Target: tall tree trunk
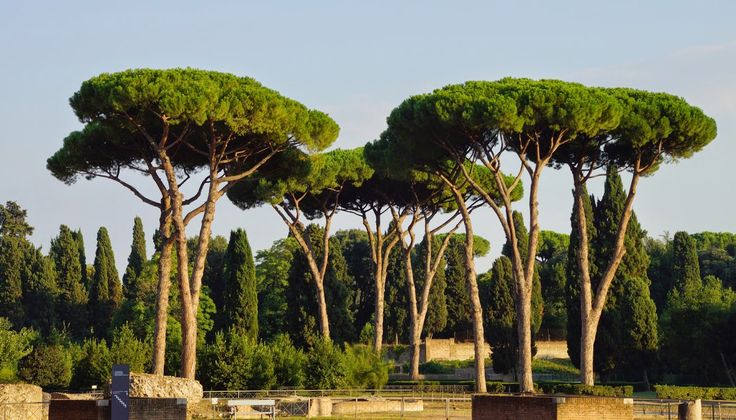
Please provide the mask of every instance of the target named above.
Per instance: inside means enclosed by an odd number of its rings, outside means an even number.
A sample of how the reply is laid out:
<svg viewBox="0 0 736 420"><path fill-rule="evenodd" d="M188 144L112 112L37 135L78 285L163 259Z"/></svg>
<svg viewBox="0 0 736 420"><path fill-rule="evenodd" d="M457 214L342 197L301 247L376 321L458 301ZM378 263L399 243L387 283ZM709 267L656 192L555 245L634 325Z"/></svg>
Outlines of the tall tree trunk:
<svg viewBox="0 0 736 420"><path fill-rule="evenodd" d="M330 339L330 331L328 314L323 281L318 281L320 282L315 282L317 294L319 310L320 331L322 336L327 339Z"/></svg>
<svg viewBox="0 0 736 420"><path fill-rule="evenodd" d="M373 347L376 352L380 352L382 348L384 324L384 306L385 284L385 279L382 277L380 267L377 267L374 274L374 302L375 306L374 313L374 336Z"/></svg>
<svg viewBox="0 0 736 420"><path fill-rule="evenodd" d="M633 173L623 211L620 217L615 244L608 264L602 274L594 295L589 269L589 239L587 233L587 222L583 205L583 200L585 180L580 169L572 168L575 188L575 202L578 209L577 214L577 226L580 237L578 248L577 263L581 278L580 283L581 323L580 359L581 383L588 385L594 385L594 347L597 330L609 290L625 252L625 238L628 225L633 209L633 202L640 176L639 172L640 166L637 160Z"/></svg>
<svg viewBox="0 0 736 420"><path fill-rule="evenodd" d="M411 356L410 374L412 380L419 380L419 355L421 339L421 330L422 326L420 321L416 293L411 257L411 247L406 247L404 250L405 268L407 284L407 291L409 299L410 336Z"/></svg>
<svg viewBox="0 0 736 420"><path fill-rule="evenodd" d="M474 241L472 224L470 220L469 214L464 214L466 234L465 255L467 285L472 305L473 315L474 348L475 358L476 392L483 393L487 392L485 373L485 349L483 319L482 308L480 299L474 260ZM467 213L466 209L463 213Z"/></svg>
<svg viewBox="0 0 736 420"><path fill-rule="evenodd" d="M161 249L158 264L159 274L155 312L154 339L152 362L152 369L154 374L159 375L164 375L165 356L166 344L166 335L168 315L170 281L171 257L174 243L171 239L171 222L169 214L170 209L168 205L168 200L161 200L166 202L164 205L165 211L162 211L160 226L160 233L162 237Z"/></svg>
<svg viewBox="0 0 736 420"><path fill-rule="evenodd" d="M531 316L531 288L524 287L524 289L516 291L519 295L516 302L517 322L518 348L518 366L520 390L524 393L533 393L532 358Z"/></svg>

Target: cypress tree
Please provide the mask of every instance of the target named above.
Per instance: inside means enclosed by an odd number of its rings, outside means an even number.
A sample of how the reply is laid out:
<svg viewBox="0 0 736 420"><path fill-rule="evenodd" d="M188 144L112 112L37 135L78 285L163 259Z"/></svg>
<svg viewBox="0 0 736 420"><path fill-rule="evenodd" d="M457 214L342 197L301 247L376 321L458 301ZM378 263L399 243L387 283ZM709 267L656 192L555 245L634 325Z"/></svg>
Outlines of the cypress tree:
<svg viewBox="0 0 736 420"><path fill-rule="evenodd" d="M612 283L598 329L594 351L595 370L604 376L614 372L624 373L633 372L646 367L657 347L657 324L656 307L649 293L650 282L647 273L649 258L644 247L645 232L641 228L633 212L625 236L625 254ZM598 232L591 248L599 267L610 260L618 228L618 223L624 208L626 196L621 179L615 167L608 167L603 198L595 205L594 220ZM597 287L597 280L592 284Z"/></svg>
<svg viewBox="0 0 736 420"><path fill-rule="evenodd" d="M389 255L385 289L384 338L384 342L408 342L409 327L408 308L409 304L406 289L406 278L405 263L400 246L395 246Z"/></svg>
<svg viewBox="0 0 736 420"><path fill-rule="evenodd" d="M33 229L26 221L27 212L14 202L8 201L5 206L0 205L0 317L6 317L17 329L26 324L26 315L23 307L20 303L23 295L22 287L22 278L25 266L25 256L27 249L31 246L27 239L28 235L32 234Z"/></svg>
<svg viewBox="0 0 736 420"><path fill-rule="evenodd" d="M446 296L446 286L445 271L443 268L446 264L444 257L430 287L429 302L424 328L424 333L429 337L444 330L447 324L448 314ZM424 286L425 272L425 260L427 251L426 236L420 243L417 248L416 263L414 262L417 296L419 300ZM434 253L441 247L441 241L436 235L433 239L432 249ZM431 257L434 260L436 256Z"/></svg>
<svg viewBox="0 0 736 420"><path fill-rule="evenodd" d="M472 329L472 308L465 276L465 242L464 235L453 235L446 250L446 260L447 262L445 272L446 292L447 320L446 327L443 335L452 337L458 333L465 334Z"/></svg>
<svg viewBox="0 0 736 420"><path fill-rule="evenodd" d="M142 221L140 217L135 217L134 221L133 234L131 249L128 259L128 263L123 278L124 295L126 299L131 300L137 298L139 287L138 280L140 276L147 259L145 234Z"/></svg>
<svg viewBox="0 0 736 420"><path fill-rule="evenodd" d="M483 297L486 304L484 315L486 321L485 336L492 348L493 366L494 373L504 373L515 372L517 353L515 303L514 290L515 286L511 261L508 257L502 256L494 261L491 271L483 275L479 281L484 284L487 294Z"/></svg>
<svg viewBox="0 0 736 420"><path fill-rule="evenodd" d="M91 317L90 322L97 337L104 337L110 328L113 312L119 308L122 300L122 294L121 285L115 265L115 260L107 229L102 226L98 231L94 267L94 275L90 282L89 303Z"/></svg>
<svg viewBox="0 0 736 420"><path fill-rule="evenodd" d="M672 270L673 284L668 296L668 302L672 302L682 299L686 300L691 298L696 295L703 285L701 277L698 256L695 242L690 235L685 232L678 232L674 234L673 243Z"/></svg>
<svg viewBox="0 0 736 420"><path fill-rule="evenodd" d="M570 220L572 227L569 244L566 270L567 274L566 292L567 322L567 344L568 354L574 366L580 367L580 360L581 315L580 308L580 275L577 263L578 245L581 239L581 235L577 228L577 217L578 205L574 204ZM595 243L597 234L593 213L593 197L586 195L583 204L586 220L587 237L590 243ZM597 278L598 270L593 252L589 252L589 269L592 282Z"/></svg>
<svg viewBox="0 0 736 420"><path fill-rule="evenodd" d="M225 290L224 312L228 325L243 334L255 340L258 336L258 297L256 287L255 265L246 232L242 229L232 230L225 258L224 268Z"/></svg>
<svg viewBox="0 0 736 420"><path fill-rule="evenodd" d="M83 235L81 229L72 232L73 237L76 242L77 246L78 257L81 268L82 283L87 291L90 287L91 276L88 268L86 262L86 258L84 240Z"/></svg>
<svg viewBox="0 0 736 420"><path fill-rule="evenodd" d="M25 269L23 277L23 304L27 318L27 324L45 334L50 333L57 325L56 305L55 301L58 293L56 281L56 271L52 259L42 254L40 249L31 246L27 248Z"/></svg>
<svg viewBox="0 0 736 420"><path fill-rule="evenodd" d="M329 317L331 336L332 340L336 343L353 342L357 337L354 322L354 317L351 310L352 292L348 286L353 282L348 273L347 263L343 254L339 241L332 237L330 241L328 268L325 278L325 297L329 311Z"/></svg>
<svg viewBox="0 0 736 420"><path fill-rule="evenodd" d="M59 320L71 333L76 338L83 338L88 329L87 306L88 297L83 283L82 268L80 261L79 246L74 234L66 225L61 225L59 235L51 241L50 255L54 262L58 276L57 281L59 292L57 304Z"/></svg>

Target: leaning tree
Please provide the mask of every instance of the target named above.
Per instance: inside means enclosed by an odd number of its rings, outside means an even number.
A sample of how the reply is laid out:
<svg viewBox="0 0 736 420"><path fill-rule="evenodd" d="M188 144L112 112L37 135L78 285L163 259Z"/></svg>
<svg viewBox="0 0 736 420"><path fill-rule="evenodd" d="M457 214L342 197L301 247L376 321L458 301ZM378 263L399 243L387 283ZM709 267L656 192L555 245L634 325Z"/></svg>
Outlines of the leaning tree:
<svg viewBox="0 0 736 420"><path fill-rule="evenodd" d="M326 338L330 339L330 328L325 288L325 278L327 274L330 251L330 238L332 222L341 205L341 193L345 187L359 187L364 180L371 177L373 171L364 160L362 148L348 150L337 149L326 153L309 156L299 151L293 151L286 153L266 164L260 174L239 185L228 193L230 200L241 208L246 209L258 205L267 204L271 206L287 226L291 235L299 245L306 259L314 286L321 334ZM320 249L316 249L312 241L308 236L303 222L305 218L310 220L324 219L324 226L321 230Z"/></svg>
<svg viewBox="0 0 736 420"><path fill-rule="evenodd" d="M85 127L67 136L62 148L49 158L47 166L56 177L67 183L73 183L79 176L110 179L128 189L137 197L160 211L160 230L164 242L159 263L159 279L153 365L154 372L162 375L171 252L175 245L178 255L178 278L182 311L182 376L194 378L196 353L196 320L202 279L216 203L234 185L252 175L265 163L282 152L301 146L311 150L322 150L334 141L338 132L338 125L324 113L312 110L263 86L253 79L222 73L190 69L152 70L142 69L100 75L85 82L69 101L73 109ZM202 216L191 275L188 265L186 227L196 216ZM152 181L160 195L152 198L130 180L129 174L145 174ZM189 179L198 175L200 183L187 191Z"/></svg>
<svg viewBox="0 0 736 420"><path fill-rule="evenodd" d="M580 347L581 382L587 385L594 385L594 344L599 323L609 291L625 253L625 237L632 214L634 200L641 177L652 175L662 164L690 157L714 139L717 131L715 121L682 99L673 95L623 88L600 89L596 88L586 88L589 96L601 98L601 102L610 104L611 114L616 116L615 123L596 132L578 132L576 140L563 146L552 160L555 165L569 167L573 178L575 209L583 209L587 196L586 184L589 179L603 175L607 167L614 166L631 174L627 196L617 222L617 229L604 261L599 261L597 280L592 283L589 253L588 223L585 211L574 211L575 230L579 236L574 254L579 279L581 328Z"/></svg>

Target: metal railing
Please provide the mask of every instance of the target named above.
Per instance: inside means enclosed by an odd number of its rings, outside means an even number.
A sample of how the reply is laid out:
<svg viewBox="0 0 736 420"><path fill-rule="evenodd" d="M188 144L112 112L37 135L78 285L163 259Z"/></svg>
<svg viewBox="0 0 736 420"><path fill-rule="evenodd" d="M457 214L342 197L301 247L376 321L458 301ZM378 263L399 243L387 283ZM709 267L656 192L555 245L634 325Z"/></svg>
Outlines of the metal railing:
<svg viewBox="0 0 736 420"><path fill-rule="evenodd" d="M676 420L678 417L678 405L684 401L677 400L651 399L634 399L634 414L636 419L659 419ZM703 420L736 420L736 402L732 401L704 401L701 401Z"/></svg>

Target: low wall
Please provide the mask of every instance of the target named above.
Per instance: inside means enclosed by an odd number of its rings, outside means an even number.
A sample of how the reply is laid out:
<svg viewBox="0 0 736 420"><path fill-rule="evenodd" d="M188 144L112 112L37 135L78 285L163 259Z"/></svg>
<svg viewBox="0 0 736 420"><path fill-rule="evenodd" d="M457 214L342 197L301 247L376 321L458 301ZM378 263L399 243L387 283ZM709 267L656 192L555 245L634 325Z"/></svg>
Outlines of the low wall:
<svg viewBox="0 0 736 420"><path fill-rule="evenodd" d="M377 399L363 400L359 399L356 401L347 400L334 403L332 409L332 415L343 415L371 413L384 412L401 412L403 407L403 412L419 412L423 411L423 401L407 399L403 401L399 400L389 400Z"/></svg>
<svg viewBox="0 0 736 420"><path fill-rule="evenodd" d="M129 396L132 398L151 398L155 399L178 398L184 398L190 403L197 403L203 398L203 388L199 382L195 380L169 376L164 376L140 373L130 373L130 387Z"/></svg>
<svg viewBox="0 0 736 420"><path fill-rule="evenodd" d="M43 393L41 388L35 385L21 384L0 384L0 418L4 420L41 420L46 418L47 407L43 400Z"/></svg>
<svg viewBox="0 0 736 420"><path fill-rule="evenodd" d="M472 420L504 420L521 419L554 420L633 420L633 400L624 398L587 397L579 396L524 396L474 395L472 403Z"/></svg>
<svg viewBox="0 0 736 420"><path fill-rule="evenodd" d="M474 342L456 342L451 338L449 339L426 339L422 344L422 362L434 360L466 360L475 358ZM485 349L485 358L491 354L491 348L488 343L484 343Z"/></svg>

